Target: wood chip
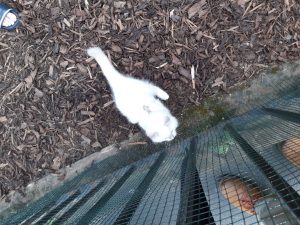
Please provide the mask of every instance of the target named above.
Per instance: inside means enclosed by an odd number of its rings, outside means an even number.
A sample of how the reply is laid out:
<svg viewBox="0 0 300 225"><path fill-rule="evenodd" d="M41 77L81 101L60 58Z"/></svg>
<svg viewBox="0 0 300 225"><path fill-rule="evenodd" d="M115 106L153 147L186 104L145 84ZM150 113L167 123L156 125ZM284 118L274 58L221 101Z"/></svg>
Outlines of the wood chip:
<svg viewBox="0 0 300 225"><path fill-rule="evenodd" d="M197 14L203 14L204 10L203 7L206 3L206 0L200 0L200 1L191 6L188 10L188 17L189 19L196 15Z"/></svg>
<svg viewBox="0 0 300 225"><path fill-rule="evenodd" d="M83 121L78 123L79 126L86 124L93 121L94 119L95 118L90 118L88 119L87 119Z"/></svg>
<svg viewBox="0 0 300 225"><path fill-rule="evenodd" d="M65 18L64 17L63 22L69 27L71 27L71 23Z"/></svg>
<svg viewBox="0 0 300 225"><path fill-rule="evenodd" d="M54 66L52 65L51 64L49 68L48 75L51 77L53 77L54 73Z"/></svg>
<svg viewBox="0 0 300 225"><path fill-rule="evenodd" d="M92 111L81 111L81 115L95 116L95 113Z"/></svg>
<svg viewBox="0 0 300 225"><path fill-rule="evenodd" d="M104 104L102 108L105 108L113 104L115 102L112 100Z"/></svg>

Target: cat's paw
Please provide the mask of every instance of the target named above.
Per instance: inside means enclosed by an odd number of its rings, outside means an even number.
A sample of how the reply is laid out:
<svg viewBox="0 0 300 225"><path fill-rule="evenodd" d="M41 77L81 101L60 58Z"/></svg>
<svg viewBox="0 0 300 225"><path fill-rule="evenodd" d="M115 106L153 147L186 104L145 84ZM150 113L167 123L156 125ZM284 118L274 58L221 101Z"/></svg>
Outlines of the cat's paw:
<svg viewBox="0 0 300 225"><path fill-rule="evenodd" d="M133 117L127 117L128 121L132 124L137 124L138 123L138 119Z"/></svg>
<svg viewBox="0 0 300 225"><path fill-rule="evenodd" d="M170 97L169 96L165 91L160 88L155 86L154 93L155 97L156 96L162 100L166 100Z"/></svg>

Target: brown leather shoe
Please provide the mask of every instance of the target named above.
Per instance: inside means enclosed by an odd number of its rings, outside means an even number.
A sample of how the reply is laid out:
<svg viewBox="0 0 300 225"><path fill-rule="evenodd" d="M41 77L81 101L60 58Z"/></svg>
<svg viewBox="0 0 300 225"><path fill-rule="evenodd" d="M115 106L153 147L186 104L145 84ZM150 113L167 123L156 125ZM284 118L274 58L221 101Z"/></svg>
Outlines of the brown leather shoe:
<svg viewBox="0 0 300 225"><path fill-rule="evenodd" d="M263 195L257 186L253 184L249 184L241 179L242 178L234 177L228 177L221 181L220 186L221 191L225 198L234 206L242 210L243 211L253 215L256 214L255 211L254 207L257 200L262 199Z"/></svg>
<svg viewBox="0 0 300 225"><path fill-rule="evenodd" d="M291 162L296 166L300 167L300 136L296 137L291 138L284 142L281 148L282 154Z"/></svg>

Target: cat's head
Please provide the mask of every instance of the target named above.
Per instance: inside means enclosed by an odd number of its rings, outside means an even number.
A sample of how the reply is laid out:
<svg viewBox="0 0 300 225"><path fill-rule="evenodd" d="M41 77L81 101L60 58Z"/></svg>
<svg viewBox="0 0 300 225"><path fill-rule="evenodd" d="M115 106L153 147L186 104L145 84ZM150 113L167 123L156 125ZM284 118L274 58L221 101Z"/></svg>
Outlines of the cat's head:
<svg viewBox="0 0 300 225"><path fill-rule="evenodd" d="M143 127L147 135L152 141L156 143L173 140L177 134L176 129L178 126L178 120L169 113L163 112L153 112L149 114L149 120L146 127Z"/></svg>

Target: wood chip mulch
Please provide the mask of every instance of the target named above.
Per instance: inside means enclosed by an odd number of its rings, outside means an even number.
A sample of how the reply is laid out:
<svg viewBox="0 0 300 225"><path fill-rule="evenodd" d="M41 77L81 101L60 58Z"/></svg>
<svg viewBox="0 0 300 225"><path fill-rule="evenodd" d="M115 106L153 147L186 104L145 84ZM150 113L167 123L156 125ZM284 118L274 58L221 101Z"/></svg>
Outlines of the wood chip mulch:
<svg viewBox="0 0 300 225"><path fill-rule="evenodd" d="M113 104L110 89L94 60L88 58L86 48L92 46L100 46L105 49L119 70L134 77L151 80L169 93L170 97L166 104L177 117L184 108L198 104L205 98L220 92L226 93L229 87L248 79L254 78L260 71L277 66L284 62L300 58L300 4L295 0L201 0L193 1L171 0L130 0L126 1L98 0L45 0L18 0L6 2L20 9L23 26L16 32L0 31L0 197L5 198L9 191L21 191L29 183L49 173L55 173L58 169L70 164L110 144L126 139L140 130L128 123L117 111ZM195 69L195 79L191 80L191 69L193 65Z"/></svg>

